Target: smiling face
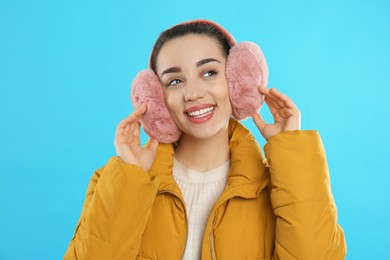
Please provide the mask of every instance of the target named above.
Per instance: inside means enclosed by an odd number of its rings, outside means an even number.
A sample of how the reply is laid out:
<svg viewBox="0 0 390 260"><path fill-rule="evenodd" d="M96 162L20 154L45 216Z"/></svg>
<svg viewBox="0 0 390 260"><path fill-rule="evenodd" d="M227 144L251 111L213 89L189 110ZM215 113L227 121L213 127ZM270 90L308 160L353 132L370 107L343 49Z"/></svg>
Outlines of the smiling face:
<svg viewBox="0 0 390 260"><path fill-rule="evenodd" d="M202 35L190 34L166 42L161 49L157 57L156 68L156 72L162 84L165 101L169 111L179 129L183 130L183 135L189 136L199 139L204 139L212 137L217 134L223 132L227 132L228 124L232 111L225 74L226 57L217 41L213 37Z"/></svg>

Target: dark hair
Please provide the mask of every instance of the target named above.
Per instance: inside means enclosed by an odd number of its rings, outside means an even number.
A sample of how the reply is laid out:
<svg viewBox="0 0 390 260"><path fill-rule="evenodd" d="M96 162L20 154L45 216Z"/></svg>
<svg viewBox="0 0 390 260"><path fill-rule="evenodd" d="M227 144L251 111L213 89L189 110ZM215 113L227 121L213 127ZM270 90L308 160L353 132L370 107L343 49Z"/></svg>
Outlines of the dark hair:
<svg viewBox="0 0 390 260"><path fill-rule="evenodd" d="M209 24L195 22L193 23L180 24L173 27L162 32L153 47L152 52L150 59L150 65L152 70L156 73L156 65L157 57L163 45L167 42L171 40L176 38L185 36L190 34L205 35L209 36L217 40L222 50L227 58L231 46L229 42L222 32L213 25Z"/></svg>

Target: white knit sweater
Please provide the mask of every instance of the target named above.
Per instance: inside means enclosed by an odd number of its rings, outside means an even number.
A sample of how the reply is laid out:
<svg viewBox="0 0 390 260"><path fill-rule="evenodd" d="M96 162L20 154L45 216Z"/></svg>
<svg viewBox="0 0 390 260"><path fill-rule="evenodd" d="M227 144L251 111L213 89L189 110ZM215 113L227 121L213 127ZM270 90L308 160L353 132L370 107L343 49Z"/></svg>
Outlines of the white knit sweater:
<svg viewBox="0 0 390 260"><path fill-rule="evenodd" d="M204 231L212 208L223 191L225 187L230 167L230 161L228 161L216 168L206 172L198 172L187 168L181 164L174 157L173 172L173 176L181 190L185 201L188 224L187 241L183 260L197 260L201 258L201 249Z"/></svg>

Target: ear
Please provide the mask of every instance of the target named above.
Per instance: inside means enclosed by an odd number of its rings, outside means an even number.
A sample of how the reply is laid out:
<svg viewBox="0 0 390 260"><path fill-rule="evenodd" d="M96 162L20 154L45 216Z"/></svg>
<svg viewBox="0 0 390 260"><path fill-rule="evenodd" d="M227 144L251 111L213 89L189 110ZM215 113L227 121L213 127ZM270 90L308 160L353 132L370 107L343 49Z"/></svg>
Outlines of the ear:
<svg viewBox="0 0 390 260"><path fill-rule="evenodd" d="M155 139L162 143L172 143L178 140L181 136L181 132L177 127L172 118L165 104L162 87L156 74L150 69L144 70L138 73L132 83L130 98L134 109L136 109L144 103L147 102L147 111L140 120L140 122L145 131L150 137Z"/></svg>
<svg viewBox="0 0 390 260"><path fill-rule="evenodd" d="M234 117L239 120L245 119L258 112L264 102L264 96L258 92L258 86L260 85L267 86L268 80L268 68L263 54L258 45L250 42L241 42L241 43L234 45L231 49L228 56L226 66L226 77L228 85L230 98Z"/></svg>

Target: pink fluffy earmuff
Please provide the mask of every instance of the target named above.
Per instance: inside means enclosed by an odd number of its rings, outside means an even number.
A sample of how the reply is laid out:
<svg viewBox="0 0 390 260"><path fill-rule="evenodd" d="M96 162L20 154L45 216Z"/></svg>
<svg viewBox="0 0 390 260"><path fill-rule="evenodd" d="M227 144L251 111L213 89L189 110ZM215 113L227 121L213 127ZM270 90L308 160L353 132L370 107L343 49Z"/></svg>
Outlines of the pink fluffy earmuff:
<svg viewBox="0 0 390 260"><path fill-rule="evenodd" d="M259 46L251 42L242 42L237 44L231 34L219 25L209 20L194 20L180 24L195 23L199 23L210 24L217 28L226 38L232 47L227 58L225 75L227 80L230 99L232 105L233 117L238 120L242 120L247 118L259 111L264 101L264 97L258 92L258 86L261 85L266 87L268 82L268 67L264 56ZM138 73L132 83L130 97L135 110L144 103L147 102L147 111L139 121L148 135L162 143L172 143L178 140L182 133L177 127L172 118L166 106L164 99L162 86L157 76L152 69L149 68Z"/></svg>

